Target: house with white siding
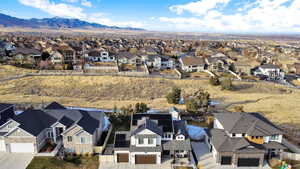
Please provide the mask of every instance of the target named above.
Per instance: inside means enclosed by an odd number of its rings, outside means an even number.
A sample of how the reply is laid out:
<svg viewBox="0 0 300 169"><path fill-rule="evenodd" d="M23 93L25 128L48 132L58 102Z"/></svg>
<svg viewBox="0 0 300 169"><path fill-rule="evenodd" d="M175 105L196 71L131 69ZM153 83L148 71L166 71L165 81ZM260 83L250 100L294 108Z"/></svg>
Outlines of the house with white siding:
<svg viewBox="0 0 300 169"><path fill-rule="evenodd" d="M104 116L103 112L93 111L74 110L68 109L55 102L47 106L46 108L37 110L29 109L18 115L8 120L7 122L0 126L0 131L1 137L4 142L5 148L0 151L11 153L30 153L35 154L40 152L43 147L49 142L57 145L58 146L63 146L65 152L82 154L89 153L93 153L94 148L101 137L105 123L104 120Z"/></svg>

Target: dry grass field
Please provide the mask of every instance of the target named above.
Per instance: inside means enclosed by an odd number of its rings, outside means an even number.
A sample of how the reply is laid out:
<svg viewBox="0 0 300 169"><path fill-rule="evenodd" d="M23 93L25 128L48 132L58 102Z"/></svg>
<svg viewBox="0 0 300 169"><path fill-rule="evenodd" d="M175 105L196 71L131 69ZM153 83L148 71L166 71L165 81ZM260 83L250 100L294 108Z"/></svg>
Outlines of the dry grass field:
<svg viewBox="0 0 300 169"><path fill-rule="evenodd" d="M24 74L32 72L36 72L35 70L25 69L19 68L9 65L1 65L0 63L0 80L3 79L20 75L24 75Z"/></svg>
<svg viewBox="0 0 300 169"><path fill-rule="evenodd" d="M233 91L223 91L218 87L210 86L207 80L171 80L156 78L141 78L119 77L97 76L72 76L62 77L49 76L45 77L28 77L16 80L13 80L0 83L0 102L23 103L38 103L56 101L66 105L73 106L93 107L102 108L112 108L116 105L118 108L139 102L146 102L150 107L160 109L168 109L171 105L166 102L165 95L175 86L179 87L183 89L183 94L187 95L195 91L200 88L204 88L211 94L212 98L221 102L220 108L225 107L232 111L235 106L243 106L245 111L254 112L262 112L273 121L279 123L289 123L300 127L300 90L291 89L271 83L263 82L256 83L244 82L234 82L235 88ZM184 108L184 106L179 106L179 108Z"/></svg>

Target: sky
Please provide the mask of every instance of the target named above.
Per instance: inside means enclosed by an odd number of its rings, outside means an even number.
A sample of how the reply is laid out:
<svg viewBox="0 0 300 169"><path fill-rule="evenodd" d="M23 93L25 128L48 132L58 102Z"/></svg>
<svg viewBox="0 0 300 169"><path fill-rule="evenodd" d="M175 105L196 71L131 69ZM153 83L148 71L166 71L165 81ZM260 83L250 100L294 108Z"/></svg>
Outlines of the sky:
<svg viewBox="0 0 300 169"><path fill-rule="evenodd" d="M110 26L129 27L142 28L148 30L178 32L193 32L216 33L300 33L300 0L0 0L0 13L2 13L21 18L43 18L54 17L75 18L90 22L102 24Z"/></svg>

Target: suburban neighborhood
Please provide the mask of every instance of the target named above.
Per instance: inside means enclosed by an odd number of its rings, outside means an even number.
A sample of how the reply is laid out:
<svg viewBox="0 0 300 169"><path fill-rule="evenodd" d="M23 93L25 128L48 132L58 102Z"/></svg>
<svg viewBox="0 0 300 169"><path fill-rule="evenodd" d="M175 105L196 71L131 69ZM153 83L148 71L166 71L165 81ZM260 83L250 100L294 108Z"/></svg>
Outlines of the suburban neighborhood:
<svg viewBox="0 0 300 169"><path fill-rule="evenodd" d="M300 169L300 23L300 0L169 0L151 1L129 0L7 0L0 3L0 169Z"/></svg>

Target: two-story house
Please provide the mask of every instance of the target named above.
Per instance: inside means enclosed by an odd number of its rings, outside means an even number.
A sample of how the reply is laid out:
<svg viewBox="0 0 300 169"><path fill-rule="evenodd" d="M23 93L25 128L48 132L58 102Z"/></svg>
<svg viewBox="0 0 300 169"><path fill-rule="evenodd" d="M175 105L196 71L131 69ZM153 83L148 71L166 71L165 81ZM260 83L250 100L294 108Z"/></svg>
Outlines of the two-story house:
<svg viewBox="0 0 300 169"><path fill-rule="evenodd" d="M2 125L0 127L0 132L4 141L5 147L4 151L11 153L39 153L45 144L49 141L59 146L63 146L65 152L72 153L94 153L93 149L100 138L105 124L104 121L104 116L103 112L93 111L88 111L68 109L55 102L45 107L47 108L37 110L29 109L14 117Z"/></svg>
<svg viewBox="0 0 300 169"><path fill-rule="evenodd" d="M85 57L87 57L89 61L94 62L115 62L116 60L114 56L110 56L108 51L104 50L93 50L89 52L88 52L87 56Z"/></svg>
<svg viewBox="0 0 300 169"><path fill-rule="evenodd" d="M154 59L154 61L153 66L158 69L174 69L175 67L175 59L168 56L156 56Z"/></svg>
<svg viewBox="0 0 300 169"><path fill-rule="evenodd" d="M262 167L264 163L265 158L271 158L269 157L279 156L281 152L285 150L286 148L282 143L283 132L277 127L259 113L244 113L230 112L228 113L219 113L215 114L214 124L214 128L210 131L211 137L211 142L210 140L212 154L218 165L228 165L240 167Z"/></svg>
<svg viewBox="0 0 300 169"><path fill-rule="evenodd" d="M173 121L171 114L133 114L131 118L131 127L130 131L124 131L116 132L115 136L114 149L115 162L119 163L124 162L132 164L161 164L163 158L185 159L189 160L190 156L191 147L189 138L186 131L186 122L182 120L178 121Z"/></svg>
<svg viewBox="0 0 300 169"><path fill-rule="evenodd" d="M251 70L251 74L253 74L255 76L259 77L263 79L272 80L283 80L285 76L285 73L276 65L268 64L264 64L259 66Z"/></svg>
<svg viewBox="0 0 300 169"><path fill-rule="evenodd" d="M207 69L207 64L203 58L199 57L188 56L184 56L179 59L179 61L181 65L181 69L187 72L199 72L203 71Z"/></svg>

